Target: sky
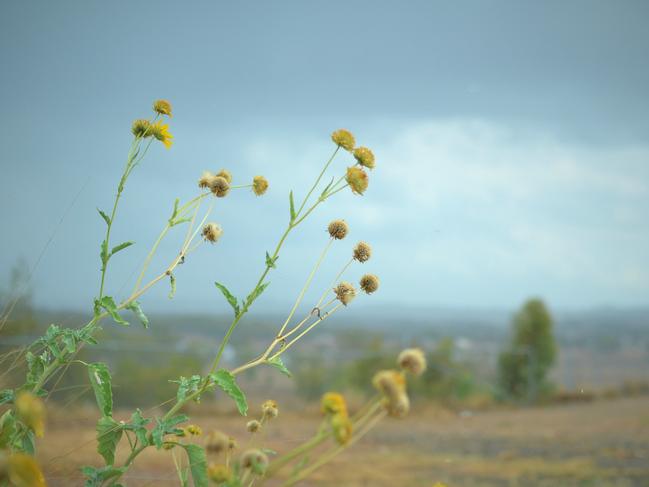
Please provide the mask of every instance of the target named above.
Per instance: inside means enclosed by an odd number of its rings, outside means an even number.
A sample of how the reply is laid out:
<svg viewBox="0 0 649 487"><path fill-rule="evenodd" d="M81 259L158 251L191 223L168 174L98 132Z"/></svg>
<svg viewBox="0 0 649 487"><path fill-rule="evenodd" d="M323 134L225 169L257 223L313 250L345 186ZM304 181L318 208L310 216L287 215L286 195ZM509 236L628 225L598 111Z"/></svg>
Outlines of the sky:
<svg viewBox="0 0 649 487"><path fill-rule="evenodd" d="M130 126L133 119L150 116L153 99L169 99L175 109L169 126L176 142L169 151L156 143L129 180L114 229L114 242L131 239L137 243L111 260L107 291L118 298L128 295L139 267L168 217L175 197L185 201L197 194L196 182L202 170L230 169L238 185L261 173L270 181L269 193L259 198L244 188L216 201L211 219L221 224L225 233L217 245L201 245L176 272L177 294L168 300L168 282L162 282L141 300L145 308L167 311L220 312L227 306L212 283L223 282L236 294L245 297L263 269L265 252L273 249L288 221L288 191L301 198L334 149L329 133L343 126L354 133L358 143L374 150L377 162L363 197L344 190L326 203L289 237L258 307L278 310L291 305L327 242L326 225L332 219L343 218L350 224L350 236L332 246L306 297L308 304L329 286L359 240L370 242L375 253L369 262L352 266L344 278L355 281L366 271L380 276L380 291L353 304L363 307L466 307L515 308L530 296L541 296L554 308L649 306L649 32L649 4L642 1L388 1L103 2L85 1L0 3L0 210L3 224L0 240L0 285L6 290L11 268L21 259L33 270L30 283L37 306L88 309L99 287L99 246L104 228L95 208L110 209L131 140ZM178 249L184 234L179 228L168 236L152 265L152 272L163 270ZM342 174L354 160L344 152L333 163L331 176Z"/></svg>

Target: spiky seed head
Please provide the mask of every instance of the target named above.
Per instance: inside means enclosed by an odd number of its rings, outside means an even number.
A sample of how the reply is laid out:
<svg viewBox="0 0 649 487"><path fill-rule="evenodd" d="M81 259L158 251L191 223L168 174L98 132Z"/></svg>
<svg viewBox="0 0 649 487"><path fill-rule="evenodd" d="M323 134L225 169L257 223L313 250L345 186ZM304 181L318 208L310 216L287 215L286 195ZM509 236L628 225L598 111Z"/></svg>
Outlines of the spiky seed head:
<svg viewBox="0 0 649 487"><path fill-rule="evenodd" d="M258 449L251 449L243 453L241 459L241 466L245 469L249 468L254 473L258 475L263 475L269 463L269 459L265 453Z"/></svg>
<svg viewBox="0 0 649 487"><path fill-rule="evenodd" d="M348 151L353 151L355 144L355 139L352 133L345 129L340 129L335 131L331 134L331 138L334 143L340 147Z"/></svg>
<svg viewBox="0 0 649 487"><path fill-rule="evenodd" d="M261 430L262 426L261 422L257 420L252 420L248 422L247 421L246 427L247 431L251 433L255 433Z"/></svg>
<svg viewBox="0 0 649 487"><path fill-rule="evenodd" d="M266 400L262 405L262 414L264 419L273 419L277 417L279 412L278 405L276 401L272 400Z"/></svg>
<svg viewBox="0 0 649 487"><path fill-rule="evenodd" d="M353 425L346 412L344 413L339 413L332 416L331 420L331 424L335 440L338 444L342 445L346 445L352 437Z"/></svg>
<svg viewBox="0 0 649 487"><path fill-rule="evenodd" d="M211 243L217 242L222 235L223 231L221 227L217 224L213 222L210 222L203 227L202 233L201 233L205 240Z"/></svg>
<svg viewBox="0 0 649 487"><path fill-rule="evenodd" d="M424 352L418 348L410 348L402 351L399 355L397 361L398 365L404 370L416 376L420 375L427 369L427 361Z"/></svg>
<svg viewBox="0 0 649 487"><path fill-rule="evenodd" d="M211 481L218 484L230 481L232 475L229 469L226 465L220 464L211 463L208 467L208 476Z"/></svg>
<svg viewBox="0 0 649 487"><path fill-rule="evenodd" d="M360 167L356 166L351 167L347 168L346 179L347 182L351 188L353 193L361 195L364 193L368 186L368 177L366 172Z"/></svg>
<svg viewBox="0 0 649 487"><path fill-rule="evenodd" d="M211 182L210 189L216 197L224 197L229 193L230 186L227 180L222 176L215 176Z"/></svg>
<svg viewBox="0 0 649 487"><path fill-rule="evenodd" d="M356 291L352 284L348 282L341 282L334 290L336 297L342 304L346 306L353 300L356 295Z"/></svg>
<svg viewBox="0 0 649 487"><path fill-rule="evenodd" d="M347 407L346 402L343 395L339 393L335 392L327 392L322 396L321 403L321 410L323 414L330 414L347 413Z"/></svg>
<svg viewBox="0 0 649 487"><path fill-rule="evenodd" d="M231 438L220 431L215 430L209 433L206 437L206 442L205 446L207 451L213 453L217 454L226 451L230 448L230 442Z"/></svg>
<svg viewBox="0 0 649 487"><path fill-rule="evenodd" d="M193 424L189 424L185 429L188 435L195 436L199 436L202 434L202 430L200 426Z"/></svg>
<svg viewBox="0 0 649 487"><path fill-rule="evenodd" d="M379 279L376 275L372 274L364 274L360 280L359 284L361 288L365 293L370 294L378 290L379 286Z"/></svg>
<svg viewBox="0 0 649 487"><path fill-rule="evenodd" d="M170 102L166 100L161 99L154 101L153 107L154 111L161 115L165 115L171 117L172 115L172 108Z"/></svg>
<svg viewBox="0 0 649 487"><path fill-rule="evenodd" d="M405 417L408 413L410 409L410 401L408 395L404 392L397 397L396 400L390 401L385 404L389 415L395 417L400 418Z"/></svg>
<svg viewBox="0 0 649 487"><path fill-rule="evenodd" d="M198 181L198 184L199 188L203 189L207 189L211 188L211 186L212 182L215 177L215 175L209 171L204 171Z"/></svg>
<svg viewBox="0 0 649 487"><path fill-rule="evenodd" d="M15 407L17 415L22 422L34 431L35 435L38 437L42 437L44 433L45 419L45 407L42 400L35 395L27 391L23 391L18 394L15 400Z"/></svg>
<svg viewBox="0 0 649 487"><path fill-rule="evenodd" d="M253 179L253 191L255 195L260 196L264 194L267 190L269 186L267 179L263 176L255 176Z"/></svg>
<svg viewBox="0 0 649 487"><path fill-rule="evenodd" d="M371 248L369 244L360 240L356 246L353 251L353 258L359 262L363 263L369 260L371 256Z"/></svg>
<svg viewBox="0 0 649 487"><path fill-rule="evenodd" d="M374 386L383 396L383 405L390 416L398 417L403 417L408 413L410 404L406 389L406 384L404 374L395 370L383 370L376 373L372 381Z"/></svg>
<svg viewBox="0 0 649 487"><path fill-rule="evenodd" d="M149 137L153 135L150 129L151 125L150 120L142 119L138 119L133 122L131 130L134 136L139 137Z"/></svg>
<svg viewBox="0 0 649 487"><path fill-rule="evenodd" d="M338 240L344 239L349 230L348 224L343 220L333 220L328 226L328 231L331 237Z"/></svg>
<svg viewBox="0 0 649 487"><path fill-rule="evenodd" d="M231 172L226 169L221 169L215 176L222 177L230 184L232 183L232 176Z"/></svg>
<svg viewBox="0 0 649 487"><path fill-rule="evenodd" d="M365 147L359 147L353 150L353 155L359 164L372 170L375 166L375 158L373 152L369 148Z"/></svg>

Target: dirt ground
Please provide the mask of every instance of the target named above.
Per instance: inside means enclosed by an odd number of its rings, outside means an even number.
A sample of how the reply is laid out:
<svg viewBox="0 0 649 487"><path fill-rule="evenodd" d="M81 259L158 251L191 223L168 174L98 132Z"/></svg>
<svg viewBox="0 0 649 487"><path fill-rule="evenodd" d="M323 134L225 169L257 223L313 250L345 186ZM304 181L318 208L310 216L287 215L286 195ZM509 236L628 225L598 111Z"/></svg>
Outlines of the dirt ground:
<svg viewBox="0 0 649 487"><path fill-rule="evenodd" d="M649 487L649 397L642 397L538 408L457 413L430 408L419 410L402 420L387 419L361 441L299 485L304 487L363 486L381 487L418 486L432 487L436 482L444 482L448 487L585 486ZM50 486L74 486L83 484L77 468L83 464L101 465L101 459L94 451L94 428L91 416L70 422L59 413L50 421L49 430L41 444L39 457ZM317 414L284 413L264 431L263 446L282 452L308 439L319 423ZM152 450L141 456L125 479L129 487L178 485L169 452ZM246 447L245 419L232 415L193 418L206 431L216 428L238 437L242 446Z"/></svg>

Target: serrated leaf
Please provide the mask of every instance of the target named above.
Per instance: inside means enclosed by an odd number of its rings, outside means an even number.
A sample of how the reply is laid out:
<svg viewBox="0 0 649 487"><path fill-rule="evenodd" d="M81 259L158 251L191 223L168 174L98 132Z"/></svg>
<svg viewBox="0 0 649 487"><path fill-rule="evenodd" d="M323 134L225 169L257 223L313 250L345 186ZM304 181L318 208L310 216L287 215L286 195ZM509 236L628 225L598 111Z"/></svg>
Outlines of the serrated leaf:
<svg viewBox="0 0 649 487"><path fill-rule="evenodd" d="M184 444L186 445L181 445L187 453L189 463L189 467L192 475L192 479L194 487L208 487L207 462L205 450L198 445L192 444Z"/></svg>
<svg viewBox="0 0 649 487"><path fill-rule="evenodd" d="M288 377L292 377L292 373L287 369L280 356L271 359L266 362L267 364L272 366Z"/></svg>
<svg viewBox="0 0 649 487"><path fill-rule="evenodd" d="M289 194L290 210L290 221L292 222L295 220L296 216L294 201L293 195L293 191L291 190Z"/></svg>
<svg viewBox="0 0 649 487"><path fill-rule="evenodd" d="M118 444L122 436L123 429L123 425L119 423L109 416L102 416L98 421L96 428L97 436L97 451L104 459L107 465L113 465L115 458L115 452Z"/></svg>
<svg viewBox="0 0 649 487"><path fill-rule="evenodd" d="M149 321L148 318L143 311L138 301L132 301L125 307L132 311L137 317L145 329L147 329L149 325Z"/></svg>
<svg viewBox="0 0 649 487"><path fill-rule="evenodd" d="M266 282L257 287L257 288L250 293L246 299L246 309L250 307L252 304L263 292L270 284L270 282Z"/></svg>
<svg viewBox="0 0 649 487"><path fill-rule="evenodd" d="M245 416L247 415L248 405L244 394L237 384L233 375L228 370L220 369L217 372L211 375L212 380L227 394L234 400L241 415Z"/></svg>
<svg viewBox="0 0 649 487"><path fill-rule="evenodd" d="M9 410L4 413L0 419L0 449L4 449L8 446L16 431L16 422L15 417L13 411Z"/></svg>
<svg viewBox="0 0 649 487"><path fill-rule="evenodd" d="M125 426L124 424L124 429L134 432L141 446L142 445L148 445L149 441L147 435L148 431L146 426L151 420L143 417L140 409L136 409L136 411L132 415L130 421Z"/></svg>
<svg viewBox="0 0 649 487"><path fill-rule="evenodd" d="M136 242L131 241L127 241L120 244L112 248L110 255L111 256L124 249L134 244Z"/></svg>
<svg viewBox="0 0 649 487"><path fill-rule="evenodd" d="M110 225L111 224L109 216L104 212L98 208L97 209L97 210L100 215L106 223L108 225Z"/></svg>
<svg viewBox="0 0 649 487"><path fill-rule="evenodd" d="M107 366L103 363L99 363L88 364L88 372L90 381L93 388L98 406L104 416L112 416L112 407L113 403L112 398L112 394L111 377Z"/></svg>
<svg viewBox="0 0 649 487"><path fill-rule="evenodd" d="M181 423L185 422L189 419L187 415L182 414L175 416L164 421L160 419L156 419L156 425L151 432L153 443L156 447L158 449L162 448L164 435L178 433L180 430L174 427Z"/></svg>
<svg viewBox="0 0 649 487"><path fill-rule="evenodd" d="M222 284L215 282L216 287L219 289L233 309L236 318L240 312L239 304L238 306L237 298L233 296L229 290Z"/></svg>
<svg viewBox="0 0 649 487"><path fill-rule="evenodd" d="M192 393L197 391L199 386L201 382L201 376L197 375L193 375L192 377L188 378L182 376L176 381L169 381L174 383L178 383L179 385L177 393L177 402L183 402L187 396Z"/></svg>
<svg viewBox="0 0 649 487"><path fill-rule="evenodd" d="M118 312L117 306L114 300L111 296L104 296L101 300L100 304L102 308L103 308L108 312L115 322L123 326L127 326L130 324L120 316Z"/></svg>
<svg viewBox="0 0 649 487"><path fill-rule="evenodd" d="M90 466L83 466L80 471L87 477L83 487L100 487L103 483L105 481L115 477L118 477L127 471L127 467L120 467L106 466L101 468L97 468ZM120 484L114 484L115 487Z"/></svg>
<svg viewBox="0 0 649 487"><path fill-rule="evenodd" d="M1 391L0 392L0 405L8 403L12 403L14 400L15 395L13 390L11 389L5 389Z"/></svg>

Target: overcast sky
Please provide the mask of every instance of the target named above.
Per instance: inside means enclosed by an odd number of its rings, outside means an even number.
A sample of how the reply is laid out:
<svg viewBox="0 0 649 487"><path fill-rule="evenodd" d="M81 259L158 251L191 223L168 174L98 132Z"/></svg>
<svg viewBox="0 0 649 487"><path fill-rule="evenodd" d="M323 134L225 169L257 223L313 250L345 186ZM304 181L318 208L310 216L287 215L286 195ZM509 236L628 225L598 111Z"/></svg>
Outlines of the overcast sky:
<svg viewBox="0 0 649 487"><path fill-rule="evenodd" d="M170 151L157 144L129 181L115 228L115 240L134 240L137 244L113 259L108 278L108 293L123 297L133 284L133 274L168 217L174 198L192 198L201 170L229 168L239 185L262 173L270 180L270 191L260 199L244 190L217 202L214 217L226 231L217 246L200 248L177 273L178 293L170 303L166 282L142 300L146 307L164 310L224 311L224 303L212 284L217 279L244 296L262 271L264 252L273 248L287 221L289 189L301 196L333 149L329 134L338 127L348 127L378 158L364 197L345 191L321 208L290 238L259 306L281 309L296 295L326 241L325 225L333 218L345 218L352 228L349 238L335 245L312 292L318 296L345 261L356 240L371 242L376 257L347 274L354 281L366 270L380 275L383 287L360 305L515 307L529 295L543 296L553 307L649 306L649 3L641 1L409 1L104 2L86 1L0 3L0 210L2 217L0 276L3 283L18 258L32 265L46 248L32 279L37 304L50 307L89 307L99 282L99 245L104 227L94 208L109 210L130 142L130 121L148 115L153 99L168 98L175 108L170 124L176 142ZM161 269L174 254L182 234L172 233L153 269ZM334 173L341 173L351 161L345 154L335 162Z"/></svg>

